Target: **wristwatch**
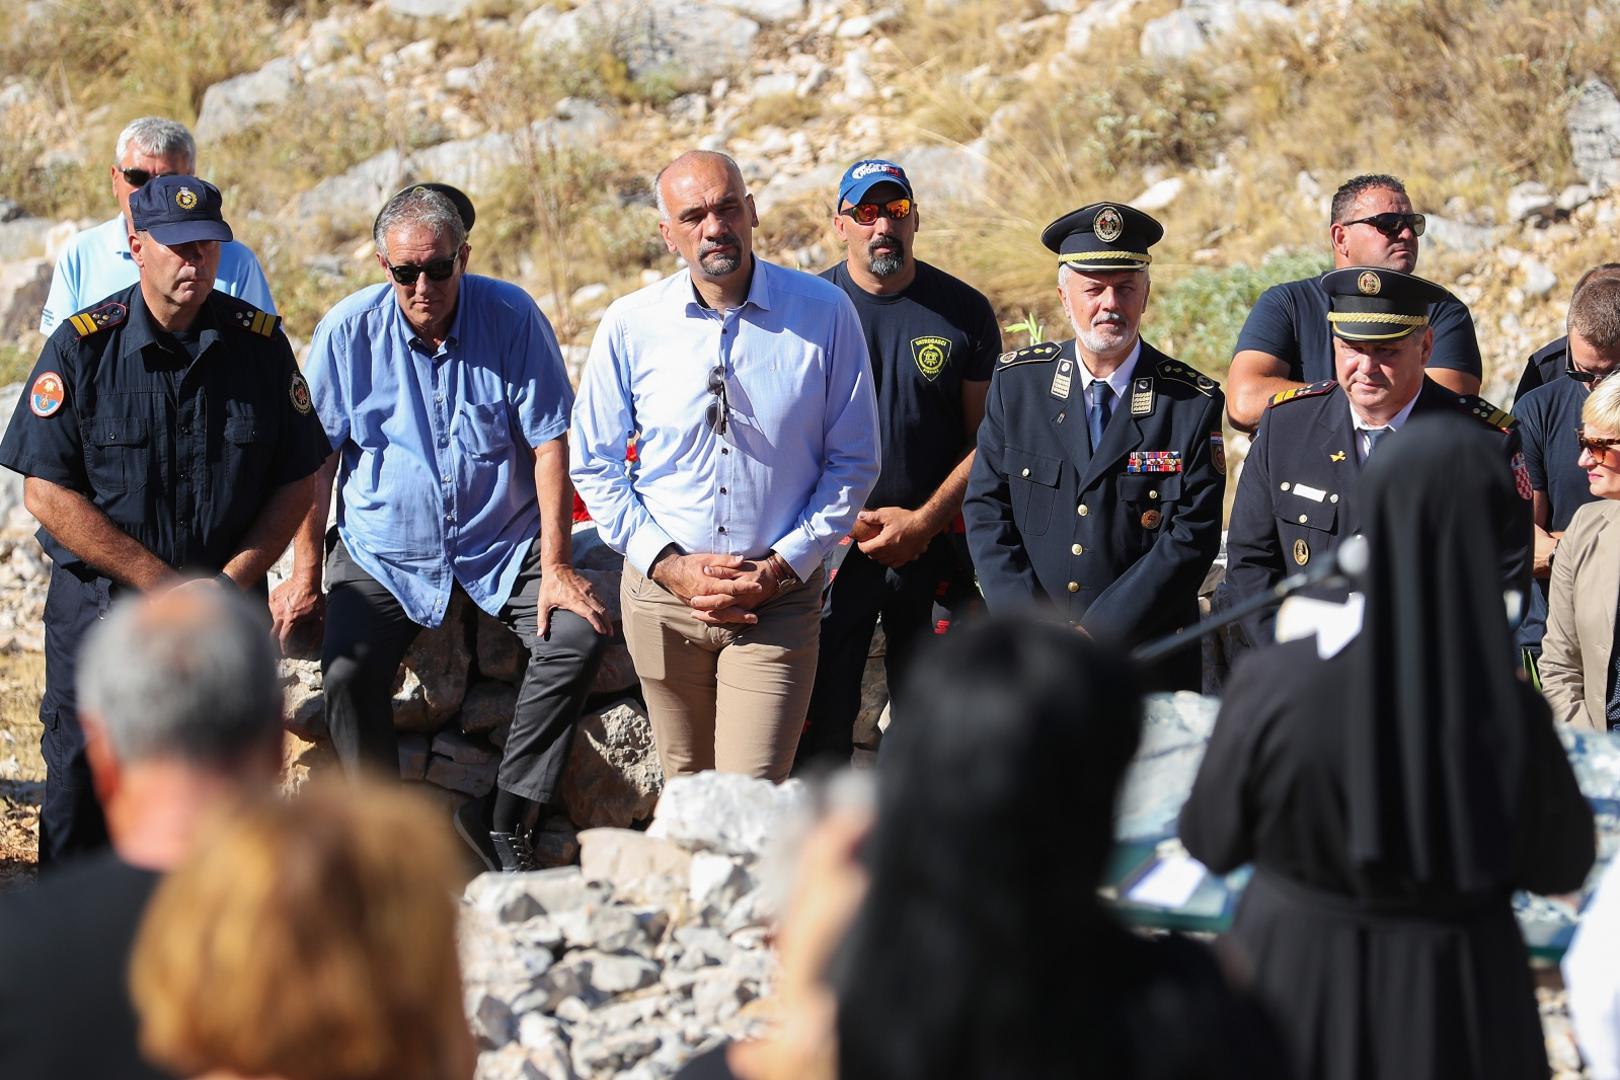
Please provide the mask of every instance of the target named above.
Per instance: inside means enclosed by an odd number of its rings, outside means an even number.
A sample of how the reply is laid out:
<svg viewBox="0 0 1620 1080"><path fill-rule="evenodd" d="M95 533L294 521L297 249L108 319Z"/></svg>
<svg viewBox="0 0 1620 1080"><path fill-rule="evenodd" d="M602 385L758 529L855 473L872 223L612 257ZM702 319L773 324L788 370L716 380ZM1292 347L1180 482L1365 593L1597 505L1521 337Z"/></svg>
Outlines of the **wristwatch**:
<svg viewBox="0 0 1620 1080"><path fill-rule="evenodd" d="M802 583L797 574L786 560L777 553L772 551L769 558L774 565L779 577L777 588L777 595L784 594Z"/></svg>

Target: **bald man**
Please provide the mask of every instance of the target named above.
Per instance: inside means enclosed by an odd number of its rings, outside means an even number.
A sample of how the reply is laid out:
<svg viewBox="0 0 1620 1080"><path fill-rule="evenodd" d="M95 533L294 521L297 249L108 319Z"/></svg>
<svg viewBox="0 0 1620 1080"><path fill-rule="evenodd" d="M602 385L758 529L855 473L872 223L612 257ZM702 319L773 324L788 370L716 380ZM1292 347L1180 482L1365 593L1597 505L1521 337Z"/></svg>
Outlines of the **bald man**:
<svg viewBox="0 0 1620 1080"><path fill-rule="evenodd" d="M574 407L571 476L606 542L626 556L621 604L627 640L640 677L666 778L714 768L778 780L787 777L803 726L817 660L823 559L851 528L879 474L878 414L862 327L847 295L831 282L757 259L750 246L759 217L737 164L723 154L693 150L665 166L656 181L661 237L686 268L612 304L599 326ZM626 442L634 434L638 461L626 465Z"/></svg>

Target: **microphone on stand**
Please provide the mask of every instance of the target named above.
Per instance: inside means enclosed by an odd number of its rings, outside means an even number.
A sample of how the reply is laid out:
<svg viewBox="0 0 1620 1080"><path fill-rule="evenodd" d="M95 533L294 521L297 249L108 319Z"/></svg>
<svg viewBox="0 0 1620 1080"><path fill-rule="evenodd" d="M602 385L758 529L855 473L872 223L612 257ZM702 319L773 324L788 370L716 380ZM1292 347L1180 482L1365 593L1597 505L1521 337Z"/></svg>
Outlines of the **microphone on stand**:
<svg viewBox="0 0 1620 1080"><path fill-rule="evenodd" d="M1199 623L1189 630L1184 629L1132 650L1131 659L1139 664L1150 664L1199 641L1204 637L1226 626L1271 607L1278 606L1291 595L1308 588L1325 585L1350 585L1366 573L1370 560L1370 545L1364 536L1357 534L1346 538L1324 558L1308 569L1284 578L1269 589Z"/></svg>

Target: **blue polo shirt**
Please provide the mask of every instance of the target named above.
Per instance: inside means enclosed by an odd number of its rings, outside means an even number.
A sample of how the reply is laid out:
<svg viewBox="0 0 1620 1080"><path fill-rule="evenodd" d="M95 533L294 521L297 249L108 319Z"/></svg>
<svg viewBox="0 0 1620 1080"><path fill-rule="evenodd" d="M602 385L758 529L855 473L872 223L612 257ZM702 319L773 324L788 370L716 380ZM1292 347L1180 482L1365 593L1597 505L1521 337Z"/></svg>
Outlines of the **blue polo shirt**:
<svg viewBox="0 0 1620 1080"><path fill-rule="evenodd" d="M356 563L390 591L414 622L428 627L439 625L458 582L480 609L496 616L508 598L539 526L532 448L565 434L573 396L552 328L528 294L514 284L464 274L449 337L434 351L417 338L387 283L364 288L341 301L317 325L305 368L314 404L331 444L340 451L338 533Z"/></svg>
<svg viewBox="0 0 1620 1080"><path fill-rule="evenodd" d="M57 261L39 327L41 334L50 335L61 320L138 283L140 272L129 251L125 219L121 216L78 234ZM220 258L214 285L215 291L234 296L265 312L275 313L267 281L253 252L244 244L234 241L220 245Z"/></svg>
<svg viewBox="0 0 1620 1080"><path fill-rule="evenodd" d="M1549 532L1565 531L1576 510L1597 498L1591 494L1584 470L1577 463L1580 452L1576 439L1582 409L1590 391L1575 380L1559 377L1534 389L1515 403L1514 410L1532 489L1542 492L1549 498ZM1538 651L1545 631L1549 581L1535 580L1532 587L1529 607L1518 633L1519 644Z"/></svg>

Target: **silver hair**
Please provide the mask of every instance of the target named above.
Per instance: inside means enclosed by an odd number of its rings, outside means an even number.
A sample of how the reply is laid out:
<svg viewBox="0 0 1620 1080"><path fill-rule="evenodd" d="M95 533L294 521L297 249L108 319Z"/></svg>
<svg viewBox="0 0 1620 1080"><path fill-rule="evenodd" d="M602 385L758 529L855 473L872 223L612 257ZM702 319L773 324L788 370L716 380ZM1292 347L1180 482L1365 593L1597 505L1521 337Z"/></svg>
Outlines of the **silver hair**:
<svg viewBox="0 0 1620 1080"><path fill-rule="evenodd" d="M185 126L173 120L149 115L130 122L120 133L116 141L114 165L121 164L131 145L140 153L161 158L182 157L187 161L194 175L197 165L197 152L194 138Z"/></svg>
<svg viewBox="0 0 1620 1080"><path fill-rule="evenodd" d="M389 257L386 240L387 235L396 227L404 223L428 228L437 239L448 235L453 239L455 251L459 252L467 236L466 227L454 202L442 193L423 186L413 186L397 194L389 200L378 217L374 226L374 241L377 249L385 258Z"/></svg>
<svg viewBox="0 0 1620 1080"><path fill-rule="evenodd" d="M669 212L661 186L662 178L670 168L694 156L704 156L721 159L731 171L742 177L742 172L735 159L722 151L694 150L682 153L659 170L654 179L653 187L660 220L669 221ZM747 192L745 180L744 184L745 196Z"/></svg>
<svg viewBox="0 0 1620 1080"><path fill-rule="evenodd" d="M89 633L78 662L77 689L81 709L100 720L115 756L122 762L174 757L203 767L233 765L279 741L284 702L269 630L260 616L262 609L231 588L195 584L183 590L125 600Z"/></svg>

